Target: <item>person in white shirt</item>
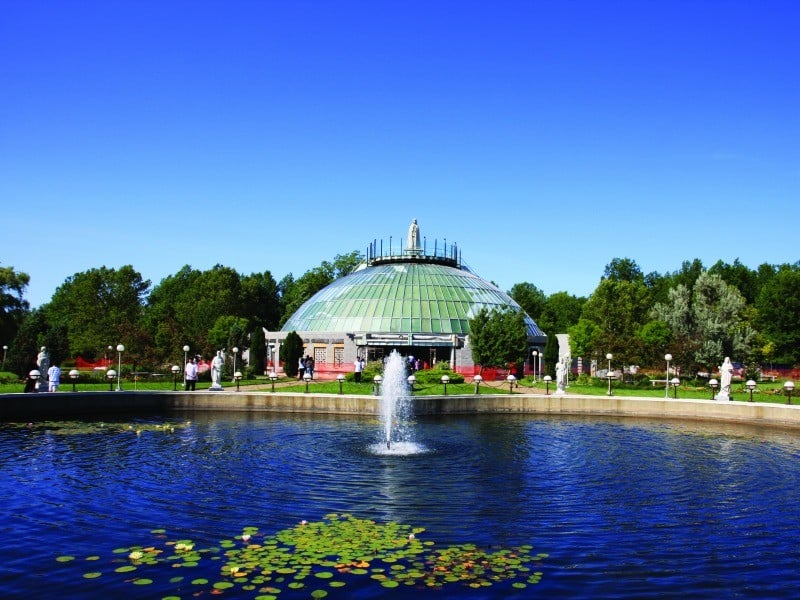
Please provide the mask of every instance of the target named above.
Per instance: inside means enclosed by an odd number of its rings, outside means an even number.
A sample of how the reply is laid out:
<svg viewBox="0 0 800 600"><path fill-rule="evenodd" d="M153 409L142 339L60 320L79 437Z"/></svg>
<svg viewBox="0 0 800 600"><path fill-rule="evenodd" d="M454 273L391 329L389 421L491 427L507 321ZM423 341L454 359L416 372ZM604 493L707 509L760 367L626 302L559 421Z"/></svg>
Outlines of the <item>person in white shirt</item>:
<svg viewBox="0 0 800 600"><path fill-rule="evenodd" d="M195 391L198 374L198 368L196 363L194 359L189 359L185 367L185 391Z"/></svg>

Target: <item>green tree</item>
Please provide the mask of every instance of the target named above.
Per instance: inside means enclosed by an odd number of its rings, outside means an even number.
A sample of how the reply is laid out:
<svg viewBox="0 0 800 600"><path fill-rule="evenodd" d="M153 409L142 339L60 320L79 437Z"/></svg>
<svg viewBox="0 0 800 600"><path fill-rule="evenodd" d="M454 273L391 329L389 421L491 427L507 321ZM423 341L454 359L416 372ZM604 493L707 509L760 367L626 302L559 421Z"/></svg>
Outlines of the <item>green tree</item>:
<svg viewBox="0 0 800 600"><path fill-rule="evenodd" d="M738 289L745 299L748 304L753 304L758 294L760 288L759 283L758 273L742 264L738 258L730 265L720 260L708 269L709 274L717 274L728 284Z"/></svg>
<svg viewBox="0 0 800 600"><path fill-rule="evenodd" d="M559 343L556 334L547 335L547 339L543 353L543 358L545 366L545 374L550 376L555 382L556 376L556 364L558 363L560 355Z"/></svg>
<svg viewBox="0 0 800 600"><path fill-rule="evenodd" d="M250 335L249 358L249 364L254 370L255 374L261 375L265 373L266 369L266 341L264 331L261 326L256 326L252 331Z"/></svg>
<svg viewBox="0 0 800 600"><path fill-rule="evenodd" d="M20 377L24 377L31 369L35 368L37 355L49 328L44 311L41 307L27 313L21 324L13 341L10 345L6 362L5 370L14 373Z"/></svg>
<svg viewBox="0 0 800 600"><path fill-rule="evenodd" d="M532 283L516 283L507 294L519 304L522 309L541 326L540 320L540 316L543 311L547 301L546 295Z"/></svg>
<svg viewBox="0 0 800 600"><path fill-rule="evenodd" d="M758 325L767 341L774 345L773 355L775 362L793 365L800 361L800 262L790 265L782 265L774 275L762 287L756 302Z"/></svg>
<svg viewBox="0 0 800 600"><path fill-rule="evenodd" d="M288 377L296 377L298 373L298 365L300 357L303 355L304 347L302 339L295 331L291 331L286 337L280 349L280 358L284 364L284 371Z"/></svg>
<svg viewBox="0 0 800 600"><path fill-rule="evenodd" d="M644 276L639 266L634 260L627 258L614 258L605 268L603 278L615 281L623 281L632 283L637 282L644 282Z"/></svg>
<svg viewBox="0 0 800 600"><path fill-rule="evenodd" d="M610 352L614 354L615 359L624 364L641 364L641 346L637 334L642 326L649 320L649 314L651 307L649 290L642 279L634 281L603 279L583 307L582 318L591 321L596 327L591 339L591 355L604 355Z"/></svg>
<svg viewBox="0 0 800 600"><path fill-rule="evenodd" d="M519 369L527 358L528 346L527 334L523 312L516 310L502 310L494 309L490 311L484 307L469 321L470 331L470 344L475 362L484 367L509 367L514 366Z"/></svg>
<svg viewBox="0 0 800 600"><path fill-rule="evenodd" d="M0 267L0 339L3 345L9 345L16 335L23 320L29 311L29 304L23 297L30 280L29 275L23 272L16 271L11 267Z"/></svg>
<svg viewBox="0 0 800 600"><path fill-rule="evenodd" d="M665 353L665 348L670 348L672 343L672 332L668 324L663 321L658 320L654 320L643 325L638 334L638 336L641 342L643 362L648 365L654 365L659 363Z"/></svg>
<svg viewBox="0 0 800 600"><path fill-rule="evenodd" d="M670 349L676 363L691 373L701 370L714 370L725 356L745 361L750 359L756 334L750 323L744 298L736 288L725 283L720 276L703 271L696 280L692 292L683 283L671 290L668 303L657 303L653 308L653 317L666 323L671 332L672 345Z"/></svg>
<svg viewBox="0 0 800 600"><path fill-rule="evenodd" d="M538 319L535 319L540 328L548 335L568 332L570 327L574 326L579 321L586 298L578 297L571 295L564 291L557 292L548 297Z"/></svg>
<svg viewBox="0 0 800 600"><path fill-rule="evenodd" d="M598 329L592 320L584 319L580 319L577 323L568 329L570 344L570 352L572 356L587 358L593 355L593 349L597 344L594 338ZM555 364L552 371L551 376L555 376ZM556 362L558 358L558 354L556 351ZM548 336L548 344L549 338L554 336Z"/></svg>
<svg viewBox="0 0 800 600"><path fill-rule="evenodd" d="M50 326L61 326L66 329L69 342L69 350L72 355L81 355L88 358L96 358L108 344L124 343L127 351L135 357L142 349L143 337L139 327L145 297L150 285L132 266L127 265L117 269L102 267L93 269L73 275L57 288L50 302L43 307Z"/></svg>

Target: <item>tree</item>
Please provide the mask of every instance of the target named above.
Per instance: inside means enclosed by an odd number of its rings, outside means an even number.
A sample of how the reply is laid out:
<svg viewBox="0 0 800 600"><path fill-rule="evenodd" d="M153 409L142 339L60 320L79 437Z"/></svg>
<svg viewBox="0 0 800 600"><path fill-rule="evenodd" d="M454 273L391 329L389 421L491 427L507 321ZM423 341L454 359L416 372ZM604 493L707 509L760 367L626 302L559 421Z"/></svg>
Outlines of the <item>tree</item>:
<svg viewBox="0 0 800 600"><path fill-rule="evenodd" d="M759 291L759 286L758 275L756 271L750 269L741 263L737 257L732 265L729 265L720 260L708 269L709 274L717 274L729 285L733 286L738 289L745 299L748 304L754 303Z"/></svg>
<svg viewBox="0 0 800 600"><path fill-rule="evenodd" d="M514 285L508 293L509 296L519 304L522 309L542 327L541 323L538 321L547 301L546 295L532 283L519 283Z"/></svg>
<svg viewBox="0 0 800 600"><path fill-rule="evenodd" d="M593 353L593 349L597 343L594 338L598 329L592 320L585 319L580 319L577 323L568 329L571 355L577 357L590 357ZM551 376L555 376L554 364ZM556 354L556 361L559 355ZM548 336L548 344L549 338L554 336Z"/></svg>
<svg viewBox="0 0 800 600"><path fill-rule="evenodd" d="M596 328L591 337L590 356L614 353L615 359L624 364L637 364L641 362L641 347L637 334L640 329L649 320L649 314L651 307L649 290L642 279L635 281L603 279L592 295L583 306L582 318L591 321Z"/></svg>
<svg viewBox="0 0 800 600"><path fill-rule="evenodd" d="M782 265L771 279L762 287L756 302L758 325L767 341L774 344L773 356L775 362L794 365L800 360L800 262L792 265Z"/></svg>
<svg viewBox="0 0 800 600"><path fill-rule="evenodd" d="M102 267L75 274L67 279L55 292L50 302L43 307L50 326L61 326L66 329L69 342L70 354L94 358L109 344L125 343L127 352L134 352L133 356L142 350L139 327L145 296L151 284L127 264L119 269Z"/></svg>
<svg viewBox="0 0 800 600"><path fill-rule="evenodd" d="M671 331L672 353L677 364L686 368L690 373L713 370L726 355L744 361L750 359L756 334L750 322L745 300L738 289L725 283L720 276L703 271L696 280L692 292L682 283L670 291L668 303L656 303L652 311L653 318L663 321Z"/></svg>
<svg viewBox="0 0 800 600"><path fill-rule="evenodd" d="M295 377L298 375L299 361L304 351L304 347L302 339L295 331L291 331L286 337L280 349L280 358L284 364L284 371L288 377Z"/></svg>
<svg viewBox="0 0 800 600"><path fill-rule="evenodd" d="M0 267L0 340L7 346L15 337L22 322L29 310L29 304L23 297L30 280L29 275L23 272L16 271L11 267Z"/></svg>
<svg viewBox="0 0 800 600"><path fill-rule="evenodd" d="M504 309L487 310L484 306L474 318L469 320L470 332L470 342L474 360L483 367L488 366L517 367L523 364L527 358L528 343L523 311Z"/></svg>
<svg viewBox="0 0 800 600"><path fill-rule="evenodd" d="M563 291L557 292L548 297L543 308L541 313L536 321L540 328L549 335L559 333L565 333L580 320L583 305L586 303L586 298L580 298Z"/></svg>
<svg viewBox="0 0 800 600"><path fill-rule="evenodd" d="M605 268L603 278L614 281L637 282L644 282L644 276L639 266L634 260L627 258L614 258Z"/></svg>
<svg viewBox="0 0 800 600"><path fill-rule="evenodd" d="M36 357L42 344L41 342L48 330L48 324L44 311L41 307L28 313L23 320L13 341L10 345L5 366L6 371L12 372L23 378L36 364Z"/></svg>
<svg viewBox="0 0 800 600"><path fill-rule="evenodd" d="M261 326L256 326L252 331L250 335L249 356L249 364L254 369L256 374L262 374L266 372L266 341L264 331Z"/></svg>

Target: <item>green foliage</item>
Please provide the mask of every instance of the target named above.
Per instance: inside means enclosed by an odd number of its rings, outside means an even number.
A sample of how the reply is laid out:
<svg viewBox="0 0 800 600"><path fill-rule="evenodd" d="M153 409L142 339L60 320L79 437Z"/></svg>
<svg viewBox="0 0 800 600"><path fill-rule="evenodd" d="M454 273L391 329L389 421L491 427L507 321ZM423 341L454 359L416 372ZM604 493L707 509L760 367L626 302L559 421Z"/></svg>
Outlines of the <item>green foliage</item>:
<svg viewBox="0 0 800 600"><path fill-rule="evenodd" d="M776 362L794 364L800 361L800 266L796 265L783 265L762 288L756 302L758 326L773 345L770 353Z"/></svg>
<svg viewBox="0 0 800 600"><path fill-rule="evenodd" d="M548 335L544 350L543 349L544 374L551 376L555 381L556 375L556 371L555 367L559 360L559 343L555 334L551 335Z"/></svg>
<svg viewBox="0 0 800 600"><path fill-rule="evenodd" d="M284 371L288 377L296 377L298 373L298 365L300 357L303 355L304 347L302 339L295 331L291 331L285 339L280 349L280 358L284 364Z"/></svg>
<svg viewBox="0 0 800 600"><path fill-rule="evenodd" d="M493 309L492 311L482 308L474 318L470 320L470 343L473 354L473 360L482 366L495 366L506 367L512 364L521 365L526 361L528 347L527 334L523 312L516 310L501 310Z"/></svg>
<svg viewBox="0 0 800 600"><path fill-rule="evenodd" d="M250 336L250 349L249 347L250 367L252 368L253 374L260 375L264 374L266 370L266 342L264 332L262 326L256 326L253 330Z"/></svg>
<svg viewBox="0 0 800 600"><path fill-rule="evenodd" d="M577 323L568 329L570 344L570 351L572 356L579 357L587 357L592 354L592 350L595 344L594 337L598 328L593 322L587 319L580 319ZM555 358L556 362L558 358L557 347ZM551 376L555 376L554 365L553 366L553 372Z"/></svg>
<svg viewBox="0 0 800 600"><path fill-rule="evenodd" d="M452 371L448 363L440 361L430 369L420 370L414 373L416 379L419 384L436 384L441 383L441 378L444 374L448 376L451 384L457 384L464 383L465 380L463 375Z"/></svg>
<svg viewBox="0 0 800 600"><path fill-rule="evenodd" d="M548 297L541 313L536 321L539 326L546 334L551 335L559 333L567 333L570 327L574 326L579 321L583 306L586 302L586 298L579 298L566 292L557 292Z"/></svg>
<svg viewBox="0 0 800 600"><path fill-rule="evenodd" d="M514 285L508 293L509 296L518 303L523 310L541 326L539 319L547 302L547 296L541 290L531 283L519 283Z"/></svg>
<svg viewBox="0 0 800 600"><path fill-rule="evenodd" d="M15 271L13 267L0 267L0 339L5 346L16 336L18 329L29 310L29 303L23 297L30 280L29 275L23 272Z"/></svg>

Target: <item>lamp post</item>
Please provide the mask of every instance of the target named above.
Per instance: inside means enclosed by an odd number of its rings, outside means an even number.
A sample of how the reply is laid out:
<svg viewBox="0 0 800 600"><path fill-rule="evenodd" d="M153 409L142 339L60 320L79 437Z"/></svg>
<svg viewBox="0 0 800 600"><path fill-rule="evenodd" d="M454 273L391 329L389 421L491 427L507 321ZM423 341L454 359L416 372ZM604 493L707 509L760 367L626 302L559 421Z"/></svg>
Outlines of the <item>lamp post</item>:
<svg viewBox="0 0 800 600"><path fill-rule="evenodd" d="M670 384L672 385L673 389L673 398L677 400L677 390L680 383L680 379L677 377L675 377L671 379Z"/></svg>
<svg viewBox="0 0 800 600"><path fill-rule="evenodd" d="M340 374L337 376L337 380L339 384L339 394L341 395L342 393L343 383L345 380L345 376L344 374Z"/></svg>
<svg viewBox="0 0 800 600"><path fill-rule="evenodd" d="M237 355L239 348L235 346L232 348L233 358L233 365L234 377L235 379L236 367ZM238 383L237 385L237 390L238 388Z"/></svg>
<svg viewBox="0 0 800 600"><path fill-rule="evenodd" d="M791 399L792 395L795 385L793 381L789 380L784 383L783 388L787 395L787 404L791 404Z"/></svg>
<svg viewBox="0 0 800 600"><path fill-rule="evenodd" d="M536 383L537 369L537 361L539 354L538 350L534 350L532 353L533 359L533 381L534 385Z"/></svg>
<svg viewBox="0 0 800 600"><path fill-rule="evenodd" d="M516 378L513 374L509 374L506 379L508 381L509 385L509 393L513 395L513 390L515 382L516 382Z"/></svg>
<svg viewBox="0 0 800 600"><path fill-rule="evenodd" d="M719 383L717 379L713 379L709 380L708 384L712 391L711 392L711 400L714 400L716 394L716 390L719 385Z"/></svg>
<svg viewBox="0 0 800 600"><path fill-rule="evenodd" d="M416 382L416 378L414 374L410 374L407 379L409 388L409 392L411 396L413 396L414 386Z"/></svg>
<svg viewBox="0 0 800 600"><path fill-rule="evenodd" d="M35 393L37 390L37 382L41 375L40 371L38 369L34 369L29 372L28 377L34 381L33 390Z"/></svg>
<svg viewBox="0 0 800 600"><path fill-rule="evenodd" d="M105 365L107 369L111 365L109 355L113 356L113 352L114 350L113 346L109 345L108 344L107 349L105 355Z"/></svg>
<svg viewBox="0 0 800 600"><path fill-rule="evenodd" d="M444 386L444 395L447 396L447 386L449 382L450 379L448 375L444 375L441 377L441 381Z"/></svg>
<svg viewBox="0 0 800 600"><path fill-rule="evenodd" d="M473 379L475 383L475 395L479 395L479 388L482 381L482 377L480 374L476 374Z"/></svg>
<svg viewBox="0 0 800 600"><path fill-rule="evenodd" d="M549 385L552 380L552 376L546 375L543 379L546 385L546 395L549 395Z"/></svg>
<svg viewBox="0 0 800 600"><path fill-rule="evenodd" d="M379 374L374 376L374 393L375 397L380 395L380 390L383 377Z"/></svg>
<svg viewBox="0 0 800 600"><path fill-rule="evenodd" d="M123 351L124 353L125 348L123 344L118 344L116 348L118 355L118 365L117 382L117 386L116 391L121 391L120 379L121 375L121 358Z"/></svg>
<svg viewBox="0 0 800 600"><path fill-rule="evenodd" d="M240 380L241 380L243 376L241 372L239 371L235 371L233 377L236 383L236 391L239 392L240 390Z"/></svg>
<svg viewBox="0 0 800 600"><path fill-rule="evenodd" d="M76 383L78 379L80 374L78 370L74 369L69 372L69 376L72 381L73 389L72 391L75 392L76 390Z"/></svg>
<svg viewBox="0 0 800 600"><path fill-rule="evenodd" d="M3 345L3 354L2 369L0 369L4 371L8 347L7 345Z"/></svg>
<svg viewBox="0 0 800 600"><path fill-rule="evenodd" d="M116 371L112 369L109 369L106 374L107 377L109 381L109 391L113 391L113 382L117 375Z"/></svg>
<svg viewBox="0 0 800 600"><path fill-rule="evenodd" d="M753 393L755 389L757 384L754 380L750 379L745 384L749 391L749 401L753 403Z"/></svg>
<svg viewBox="0 0 800 600"><path fill-rule="evenodd" d="M312 377L310 373L306 371L303 376L303 380L305 381L305 393L308 393L309 389L309 383Z"/></svg>
<svg viewBox="0 0 800 600"><path fill-rule="evenodd" d="M278 378L277 374L273 371L271 371L268 376L271 381L271 392L273 392L274 394L275 388L275 382Z"/></svg>
<svg viewBox="0 0 800 600"><path fill-rule="evenodd" d="M181 369L178 365L174 365L171 367L171 371L173 375L173 391L177 391L177 376Z"/></svg>
<svg viewBox="0 0 800 600"><path fill-rule="evenodd" d="M611 360L613 357L613 353L607 353L606 358L608 361L607 377L608 379L608 388L607 395L612 397L612 382L613 374L611 368Z"/></svg>
<svg viewBox="0 0 800 600"><path fill-rule="evenodd" d="M184 366L184 372L183 383L185 389L186 383L185 367L188 361L188 353L190 349L190 347L188 344L183 346L184 358L183 364Z"/></svg>
<svg viewBox="0 0 800 600"><path fill-rule="evenodd" d="M666 373L665 394L665 398L669 398L669 387L670 381L669 372L669 365L673 358L671 354L667 353L664 358L667 366Z"/></svg>

